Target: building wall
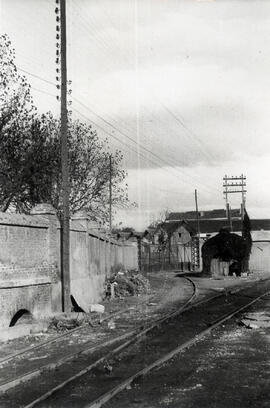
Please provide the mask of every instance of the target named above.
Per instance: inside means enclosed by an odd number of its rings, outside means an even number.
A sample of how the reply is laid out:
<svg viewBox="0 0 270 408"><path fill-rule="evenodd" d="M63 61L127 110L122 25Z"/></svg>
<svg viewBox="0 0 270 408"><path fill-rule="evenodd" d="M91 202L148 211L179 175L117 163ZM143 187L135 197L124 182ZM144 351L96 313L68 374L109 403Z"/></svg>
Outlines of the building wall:
<svg viewBox="0 0 270 408"><path fill-rule="evenodd" d="M251 272L260 273L269 273L270 275L270 241L253 241L249 264L249 268Z"/></svg>
<svg viewBox="0 0 270 408"><path fill-rule="evenodd" d="M15 314L23 309L31 313L34 318L40 319L62 310L62 297L60 251L60 225L55 210L49 205L43 204L35 207L30 215L24 215L0 213L0 305L1 309L0 322L0 328L7 328ZM137 269L137 246L128 246L118 243L107 237L105 232L101 233L92 229L88 219L71 220L70 247L71 293L81 307L88 310L91 303L100 301L102 296L106 277L121 267Z"/></svg>
<svg viewBox="0 0 270 408"><path fill-rule="evenodd" d="M70 267L71 271L71 293L79 306L85 311L89 311L90 305L101 300L104 290L104 286L106 278L116 271L122 268L129 269L138 269L137 247L131 244L126 245L109 238L105 231L100 232L92 228L91 225L86 218L75 216L71 221L70 231L71 261Z"/></svg>

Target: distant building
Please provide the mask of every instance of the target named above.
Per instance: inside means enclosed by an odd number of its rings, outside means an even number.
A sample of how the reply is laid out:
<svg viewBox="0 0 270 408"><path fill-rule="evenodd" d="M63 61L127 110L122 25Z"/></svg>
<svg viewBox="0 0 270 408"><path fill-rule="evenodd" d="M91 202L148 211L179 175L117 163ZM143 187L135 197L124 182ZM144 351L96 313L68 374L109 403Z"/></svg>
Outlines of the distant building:
<svg viewBox="0 0 270 408"><path fill-rule="evenodd" d="M221 228L230 228L229 222L226 213L226 209L217 209L209 211L199 211L199 217L200 233L202 237L209 237L219 232ZM195 211L190 211L186 212L174 212L170 213L165 222L165 224L169 224L168 229L176 229L184 220L197 234L197 220ZM270 236L270 219L251 219L251 231L253 239L257 239L258 231L266 231L265 236ZM241 213L239 209L233 209L231 212L231 219L233 232L240 233L242 229Z"/></svg>
<svg viewBox="0 0 270 408"><path fill-rule="evenodd" d="M195 237L198 236L198 223L195 210L186 212L176 212L170 213L165 222L162 224L162 228L169 233L172 238L179 232L181 228L185 228L190 235L190 239L189 244L181 244L180 239L178 242L178 260L180 263L183 258L183 252L185 253L185 257L191 264L191 268L194 269L196 265L194 265L194 246L196 242ZM251 233L253 244L250 259L250 270L257 272L270 272L270 219L251 219ZM209 211L200 211L199 215L200 237L199 249L205 240L219 232L221 228L230 228L229 222L226 213L226 209L217 209ZM241 214L239 209L235 209L231 211L231 219L233 232L241 234L242 228ZM201 266L201 258L200 263Z"/></svg>
<svg viewBox="0 0 270 408"><path fill-rule="evenodd" d="M227 219L226 209L215 209L213 210L199 211L198 213L200 221L201 220L222 220ZM171 222L187 220L190 221L194 220L195 222L197 219L197 215L196 211L189 211L185 212L171 212L166 219L166 222ZM241 213L239 209L232 209L231 212L231 218L236 219L240 219L241 221Z"/></svg>

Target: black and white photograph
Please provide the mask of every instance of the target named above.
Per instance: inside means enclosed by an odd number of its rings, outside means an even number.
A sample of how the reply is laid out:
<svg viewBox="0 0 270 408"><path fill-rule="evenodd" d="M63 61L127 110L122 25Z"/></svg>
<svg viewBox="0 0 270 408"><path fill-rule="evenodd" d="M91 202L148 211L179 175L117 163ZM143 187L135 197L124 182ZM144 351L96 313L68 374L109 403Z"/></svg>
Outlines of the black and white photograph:
<svg viewBox="0 0 270 408"><path fill-rule="evenodd" d="M270 0L0 0L0 408L270 408Z"/></svg>

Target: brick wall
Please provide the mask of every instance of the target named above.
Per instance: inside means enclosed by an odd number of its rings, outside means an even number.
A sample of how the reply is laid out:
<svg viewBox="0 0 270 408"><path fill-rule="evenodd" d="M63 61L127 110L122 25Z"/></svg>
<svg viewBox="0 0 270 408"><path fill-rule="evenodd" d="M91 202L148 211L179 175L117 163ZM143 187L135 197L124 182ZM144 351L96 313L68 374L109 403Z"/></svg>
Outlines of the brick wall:
<svg viewBox="0 0 270 408"><path fill-rule="evenodd" d="M42 318L56 312L62 312L62 298L60 252L60 225L54 209L49 204L40 204L33 209L30 215L24 215L0 213L0 304L1 310L0 327L7 328L12 318L21 308L30 312L34 318ZM83 309L88 310L91 303L98 302L102 298L106 276L119 269L123 266L127 268L137 268L137 248L123 245L109 238L106 231L98 229L96 225L90 222L84 214L78 213L70 223L70 256L71 278L71 293L77 302Z"/></svg>
<svg viewBox="0 0 270 408"><path fill-rule="evenodd" d="M57 230L59 224L55 211L51 206L45 205L40 205L35 208L32 215L23 215L0 213L0 303L1 311L0 326L4 327L8 327L12 318L20 309L24 309L30 312L34 318L39 318L46 317L54 311L59 310L59 283L60 278L58 249L51 251L52 239L54 235L54 245L57 244ZM55 291L58 292L56 297L57 299L54 304ZM55 284L57 287L57 291L55 289Z"/></svg>
<svg viewBox="0 0 270 408"><path fill-rule="evenodd" d="M120 244L108 236L108 233L104 230L100 230L97 225L89 220L84 212L79 212L72 218L70 226L71 267L71 292L77 303L83 310L88 311L91 304L100 301L104 293L104 287L105 279L113 273L123 267L127 269L138 269L137 256L137 246Z"/></svg>

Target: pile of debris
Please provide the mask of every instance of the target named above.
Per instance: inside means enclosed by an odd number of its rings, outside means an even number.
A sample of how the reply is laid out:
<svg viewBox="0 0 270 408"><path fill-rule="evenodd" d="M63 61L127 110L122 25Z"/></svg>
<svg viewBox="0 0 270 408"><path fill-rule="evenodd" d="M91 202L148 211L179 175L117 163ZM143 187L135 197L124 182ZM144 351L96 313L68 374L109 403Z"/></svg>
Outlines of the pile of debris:
<svg viewBox="0 0 270 408"><path fill-rule="evenodd" d="M93 326L93 320L90 316L90 315L85 313L81 313L71 312L72 313L68 314L62 313L64 314L54 316L51 320L48 327L48 330L54 332L52 331L63 332L68 331L80 326L88 324L92 326Z"/></svg>
<svg viewBox="0 0 270 408"><path fill-rule="evenodd" d="M241 319L241 324L250 329L269 328L270 326L270 314L264 311L260 312L256 312L252 313L252 312L245 314L242 320Z"/></svg>
<svg viewBox="0 0 270 408"><path fill-rule="evenodd" d="M120 271L115 274L107 279L105 283L105 290L106 298L112 298L117 297L119 298L129 296L133 296L137 295L138 296L142 294L148 294L150 291L150 285L149 280L137 271L133 270L128 271Z"/></svg>

